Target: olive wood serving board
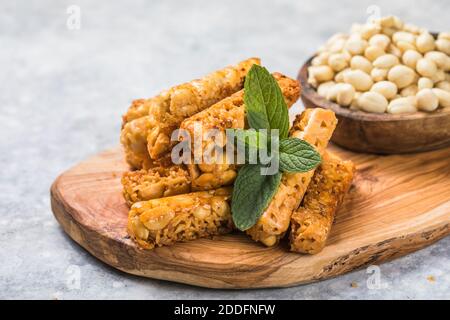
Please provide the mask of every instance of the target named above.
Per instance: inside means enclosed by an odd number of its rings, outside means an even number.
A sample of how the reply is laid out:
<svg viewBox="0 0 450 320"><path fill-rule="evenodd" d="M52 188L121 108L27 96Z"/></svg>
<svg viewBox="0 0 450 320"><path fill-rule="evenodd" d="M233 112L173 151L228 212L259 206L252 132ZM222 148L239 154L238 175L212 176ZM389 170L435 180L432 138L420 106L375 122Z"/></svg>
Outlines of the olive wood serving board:
<svg viewBox="0 0 450 320"><path fill-rule="evenodd" d="M122 196L120 180L122 172L128 169L121 150L117 148L103 152L75 166L58 177L51 187L51 204L55 217L69 236L98 259L118 269L131 274L213 288L244 288L287 287L333 277L370 264L375 264L416 251L450 234L450 148L416 154L381 156L355 153L331 146L332 150L345 159L351 159L357 166L357 172L351 189L338 213L327 246L320 254L309 256L289 252L287 240L274 247L268 248L254 242L240 232L211 239L203 239L147 251L141 249L127 236L126 227L128 209Z"/></svg>

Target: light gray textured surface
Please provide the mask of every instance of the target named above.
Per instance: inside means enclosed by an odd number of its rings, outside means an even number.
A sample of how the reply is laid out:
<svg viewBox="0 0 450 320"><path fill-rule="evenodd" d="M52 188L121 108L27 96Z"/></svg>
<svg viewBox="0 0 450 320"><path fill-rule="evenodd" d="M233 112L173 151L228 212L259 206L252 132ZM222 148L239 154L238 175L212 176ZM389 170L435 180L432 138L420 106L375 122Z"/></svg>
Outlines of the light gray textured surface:
<svg viewBox="0 0 450 320"><path fill-rule="evenodd" d="M59 173L89 156L117 144L121 117L131 99L150 96L167 87L202 75L207 72L250 56L260 56L267 68L294 76L304 60L332 33L349 29L351 22L367 19L366 9L371 5L378 5L383 15L392 13L431 30L449 29L450 2L446 0L434 1L291 1L104 1L13 1L1 0L0 5L0 124L0 180L0 298L61 299L131 298L136 299L184 299L272 298L291 299L450 298L450 238L403 258L381 265L381 282L388 286L380 289L369 289L366 284L369 275L363 270L318 283L284 289L234 291L211 290L130 276L116 271L93 258L63 233L52 216L49 204L49 186ZM73 4L81 7L81 30L70 31L66 26L67 7ZM79 290L72 276L80 274ZM436 281L426 280L432 275Z"/></svg>

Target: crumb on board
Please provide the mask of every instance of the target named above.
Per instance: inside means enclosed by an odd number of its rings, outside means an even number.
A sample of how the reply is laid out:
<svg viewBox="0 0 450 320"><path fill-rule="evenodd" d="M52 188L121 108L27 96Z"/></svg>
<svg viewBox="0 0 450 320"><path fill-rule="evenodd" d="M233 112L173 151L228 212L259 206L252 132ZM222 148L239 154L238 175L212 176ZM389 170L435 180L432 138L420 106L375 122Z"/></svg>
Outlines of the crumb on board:
<svg viewBox="0 0 450 320"><path fill-rule="evenodd" d="M427 277L427 280L430 282L434 283L436 280L434 276L431 275Z"/></svg>
<svg viewBox="0 0 450 320"><path fill-rule="evenodd" d="M358 284L356 282L352 282L351 285L352 288L358 288Z"/></svg>

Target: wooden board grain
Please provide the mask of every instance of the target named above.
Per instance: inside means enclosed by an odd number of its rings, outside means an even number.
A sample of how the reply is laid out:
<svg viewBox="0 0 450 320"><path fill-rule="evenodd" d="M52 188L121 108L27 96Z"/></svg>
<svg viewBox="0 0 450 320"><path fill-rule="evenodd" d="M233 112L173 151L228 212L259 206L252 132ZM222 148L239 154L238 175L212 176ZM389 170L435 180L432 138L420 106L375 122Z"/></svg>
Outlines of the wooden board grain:
<svg viewBox="0 0 450 320"><path fill-rule="evenodd" d="M121 193L120 176L127 168L119 148L107 151L83 162L59 176L51 188L51 201L54 215L69 236L100 260L118 269L131 274L213 288L246 288L285 287L333 277L363 266L377 263L410 253L434 242L450 233L450 148L417 154L381 156L353 153L334 146L330 148L344 158L355 162L357 171L352 188L339 211L326 248L319 254L312 256L290 253L286 241L273 248L267 248L238 233L210 239L203 239L147 251L139 249L126 234L127 207Z"/></svg>

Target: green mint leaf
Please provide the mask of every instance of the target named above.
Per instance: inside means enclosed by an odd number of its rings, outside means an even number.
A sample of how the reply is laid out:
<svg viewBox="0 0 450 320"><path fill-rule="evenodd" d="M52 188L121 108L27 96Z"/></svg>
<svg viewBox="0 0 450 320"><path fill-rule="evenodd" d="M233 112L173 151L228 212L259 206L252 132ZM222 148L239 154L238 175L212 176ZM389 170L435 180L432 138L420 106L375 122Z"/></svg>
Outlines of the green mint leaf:
<svg viewBox="0 0 450 320"><path fill-rule="evenodd" d="M311 170L317 167L321 162L321 158L320 154L316 151L314 147L307 142L303 140L296 138L287 138L280 141L279 157L280 161L280 170L284 172L294 173L295 172L306 172Z"/></svg>
<svg viewBox="0 0 450 320"><path fill-rule="evenodd" d="M267 149L268 143L268 137L264 132L253 129L243 130L245 129L227 129L227 136L232 136L234 140L238 155L244 155L246 159L242 158L238 158L238 161L242 161L245 160L245 163L255 164L259 163L259 156L261 152L269 153Z"/></svg>
<svg viewBox="0 0 450 320"><path fill-rule="evenodd" d="M244 89L244 101L246 109L248 122L251 128L258 129L278 129L280 138L286 138L288 135L289 124L288 109L280 88L274 77L268 72L266 68L257 65L253 65L247 75L245 80Z"/></svg>
<svg viewBox="0 0 450 320"><path fill-rule="evenodd" d="M231 205L232 215L233 220L236 226L239 230L244 231L254 226L269 204L278 188L280 183L282 174L278 172L276 175L261 175L261 165L246 164L239 170L238 175L234 183L234 186Z"/></svg>
<svg viewBox="0 0 450 320"><path fill-rule="evenodd" d="M268 138L266 134L260 131L257 131L253 129L246 130L240 129L232 129L236 138L238 145L244 145L248 148L259 150L260 149L267 149Z"/></svg>

